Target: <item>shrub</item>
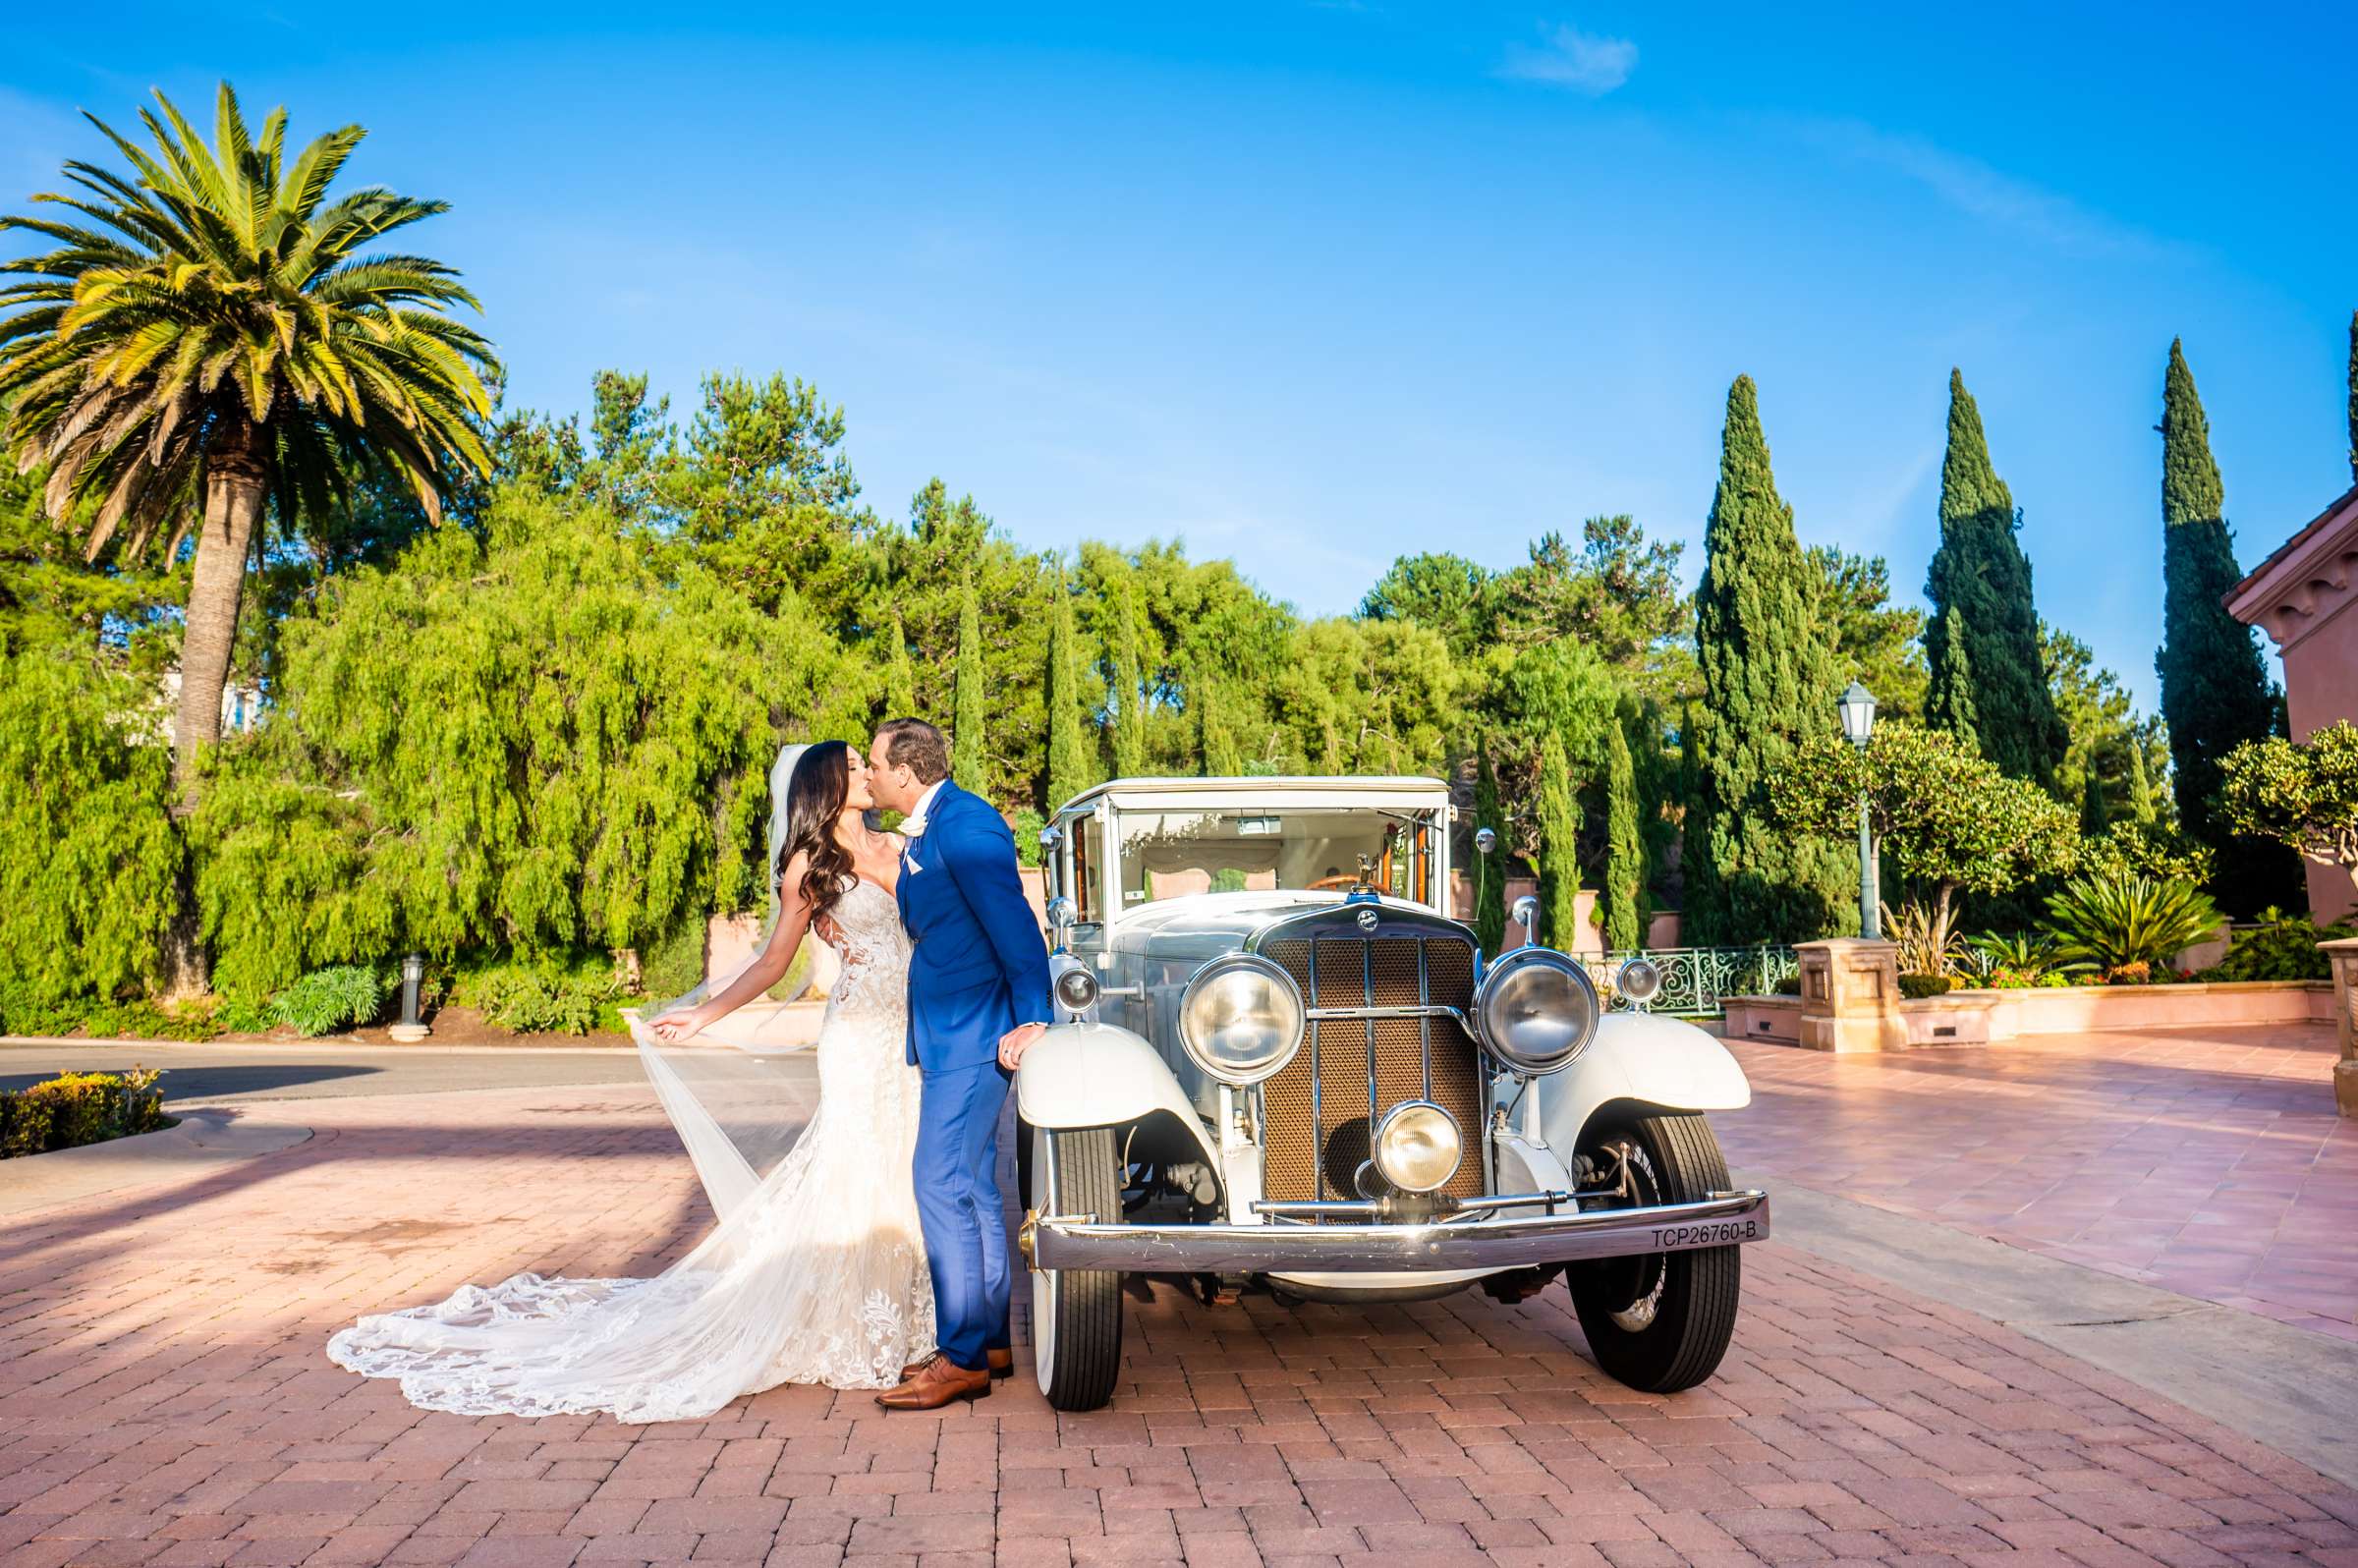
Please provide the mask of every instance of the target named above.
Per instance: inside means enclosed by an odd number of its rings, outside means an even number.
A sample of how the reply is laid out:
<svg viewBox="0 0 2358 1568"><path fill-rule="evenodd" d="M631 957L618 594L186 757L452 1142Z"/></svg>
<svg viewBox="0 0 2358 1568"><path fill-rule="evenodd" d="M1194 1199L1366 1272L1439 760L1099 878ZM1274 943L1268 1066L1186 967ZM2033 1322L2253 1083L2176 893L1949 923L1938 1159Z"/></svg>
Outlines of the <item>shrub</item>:
<svg viewBox="0 0 2358 1568"><path fill-rule="evenodd" d="M246 1035L266 1034L276 1027L278 1018L273 1001L253 1001L227 996L221 1000L213 1015L215 1022L223 1033Z"/></svg>
<svg viewBox="0 0 2358 1568"><path fill-rule="evenodd" d="M345 965L310 972L279 994L271 1006L277 1022L293 1028L306 1038L373 1021L390 989L383 975L372 966Z"/></svg>
<svg viewBox="0 0 2358 1568"><path fill-rule="evenodd" d="M1987 931L1967 940L1970 950L1969 967L1983 984L1995 988L2023 988L2063 984L2067 975L2090 968L2089 964L2067 960L2052 933L1999 933Z"/></svg>
<svg viewBox="0 0 2358 1568"><path fill-rule="evenodd" d="M127 1073L67 1073L17 1092L0 1092L0 1157L12 1157L77 1147L165 1127L158 1071L136 1068Z"/></svg>
<svg viewBox="0 0 2358 1568"><path fill-rule="evenodd" d="M1944 994L1953 988L1954 982L1949 977L1918 973L1903 973L1897 978L1901 994L1905 999L1920 999Z"/></svg>
<svg viewBox="0 0 2358 1568"><path fill-rule="evenodd" d="M1947 975L1957 969L1965 949L1961 938L1949 923L1951 910L1944 906L1908 903L1895 912L1885 909L1887 935L1897 945L1896 961L1903 974Z"/></svg>
<svg viewBox="0 0 2358 1568"><path fill-rule="evenodd" d="M87 1002L63 999L18 980L0 983L0 1035L50 1036L68 1035L81 1025Z"/></svg>
<svg viewBox="0 0 2358 1568"><path fill-rule="evenodd" d="M1774 994L1798 996L1802 993L1802 977L1797 973L1780 978L1774 984Z"/></svg>
<svg viewBox="0 0 2358 1568"><path fill-rule="evenodd" d="M202 1002L183 1002L164 1007L143 999L129 1002L105 1004L88 1009L82 1018L83 1027L90 1036L196 1041L211 1039L223 1032L212 1007Z"/></svg>
<svg viewBox="0 0 2358 1568"><path fill-rule="evenodd" d="M2216 930L2222 918L2208 896L2188 882L2158 882L2134 875L2083 875L2048 898L2048 927L2058 939L2058 951L2067 958L2089 962L2105 980L2149 969Z"/></svg>
<svg viewBox="0 0 2358 1568"><path fill-rule="evenodd" d="M568 963L554 958L511 959L492 963L460 977L453 992L458 1000L479 1011L489 1024L519 1033L559 1033L582 1035L604 1025L618 994L610 960L600 955L580 955ZM616 1015L610 1027L621 1027Z"/></svg>
<svg viewBox="0 0 2358 1568"><path fill-rule="evenodd" d="M2198 978L2207 980L2294 980L2330 979L2330 961L2317 945L2322 941L2347 938L2358 933L2358 926L2342 924L2320 928L2308 918L2289 916L2273 907L2264 911L2258 927L2233 933L2228 951L2220 963L2202 972Z"/></svg>

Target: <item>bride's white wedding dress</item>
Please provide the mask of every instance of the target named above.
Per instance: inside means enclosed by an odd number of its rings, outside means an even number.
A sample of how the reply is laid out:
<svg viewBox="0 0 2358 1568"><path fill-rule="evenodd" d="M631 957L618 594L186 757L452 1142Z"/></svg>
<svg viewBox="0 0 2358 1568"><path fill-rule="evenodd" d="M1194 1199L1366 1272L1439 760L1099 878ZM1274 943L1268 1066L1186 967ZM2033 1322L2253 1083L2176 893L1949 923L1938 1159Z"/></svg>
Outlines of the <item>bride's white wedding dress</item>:
<svg viewBox="0 0 2358 1568"><path fill-rule="evenodd" d="M844 962L815 1045L821 1097L815 1115L782 1162L739 1199L715 1194L722 1219L696 1249L653 1279L575 1279L521 1273L493 1287L466 1286L442 1304L368 1316L329 1340L329 1357L360 1374L399 1378L405 1398L421 1408L471 1415L608 1412L628 1423L703 1419L739 1397L789 1381L865 1389L895 1386L902 1367L934 1348L934 1307L909 1168L919 1121L920 1072L905 1062L909 946L893 896L864 879L846 891L832 912Z"/></svg>

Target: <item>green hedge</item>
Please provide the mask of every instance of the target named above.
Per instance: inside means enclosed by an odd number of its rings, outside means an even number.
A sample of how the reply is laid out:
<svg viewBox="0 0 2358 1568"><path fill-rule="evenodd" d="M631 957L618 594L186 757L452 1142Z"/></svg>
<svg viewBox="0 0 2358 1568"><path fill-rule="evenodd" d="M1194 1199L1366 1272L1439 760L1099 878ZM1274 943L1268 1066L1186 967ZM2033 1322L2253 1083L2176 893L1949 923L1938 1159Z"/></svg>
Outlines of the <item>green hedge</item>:
<svg viewBox="0 0 2358 1568"><path fill-rule="evenodd" d="M67 1073L20 1091L0 1092L0 1158L22 1156L92 1144L168 1127L157 1071L136 1067L127 1073Z"/></svg>

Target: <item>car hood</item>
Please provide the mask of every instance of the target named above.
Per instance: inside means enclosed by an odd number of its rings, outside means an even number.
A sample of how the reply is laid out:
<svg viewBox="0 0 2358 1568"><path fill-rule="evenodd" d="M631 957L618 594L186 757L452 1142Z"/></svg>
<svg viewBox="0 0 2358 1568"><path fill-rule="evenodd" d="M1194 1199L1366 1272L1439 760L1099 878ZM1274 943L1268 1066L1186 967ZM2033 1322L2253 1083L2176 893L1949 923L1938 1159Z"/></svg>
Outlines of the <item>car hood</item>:
<svg viewBox="0 0 2358 1568"><path fill-rule="evenodd" d="M1199 895L1165 901L1129 912L1114 927L1109 941L1114 950L1166 959L1207 959L1241 949L1252 934L1276 922L1343 905L1343 894L1321 891L1281 891ZM1446 923L1444 918L1425 905L1386 897L1378 902L1381 909Z"/></svg>

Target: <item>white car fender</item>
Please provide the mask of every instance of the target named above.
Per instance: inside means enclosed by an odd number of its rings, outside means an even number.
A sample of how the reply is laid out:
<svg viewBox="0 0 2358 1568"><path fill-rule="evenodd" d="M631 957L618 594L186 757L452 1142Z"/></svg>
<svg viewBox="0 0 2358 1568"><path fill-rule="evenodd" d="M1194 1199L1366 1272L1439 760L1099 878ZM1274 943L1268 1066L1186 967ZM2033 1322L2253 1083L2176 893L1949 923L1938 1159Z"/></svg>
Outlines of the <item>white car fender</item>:
<svg viewBox="0 0 2358 1568"><path fill-rule="evenodd" d="M1605 1015L1588 1048L1564 1071L1539 1080L1532 1088L1539 1097L1542 1132L1547 1144L1568 1161L1584 1127L1600 1107L1614 1100L1631 1100L1675 1111L1734 1110L1750 1103L1749 1084L1738 1062L1719 1040L1689 1022L1640 1013L1617 1013Z"/></svg>
<svg viewBox="0 0 2358 1568"><path fill-rule="evenodd" d="M1222 1165L1217 1151L1206 1139L1200 1119L1162 1057L1143 1037L1112 1025L1086 1022L1051 1026L1023 1055L1015 1080L1018 1112L1034 1128L1074 1129L1126 1125L1158 1111L1167 1111L1188 1131L1215 1170Z"/></svg>

